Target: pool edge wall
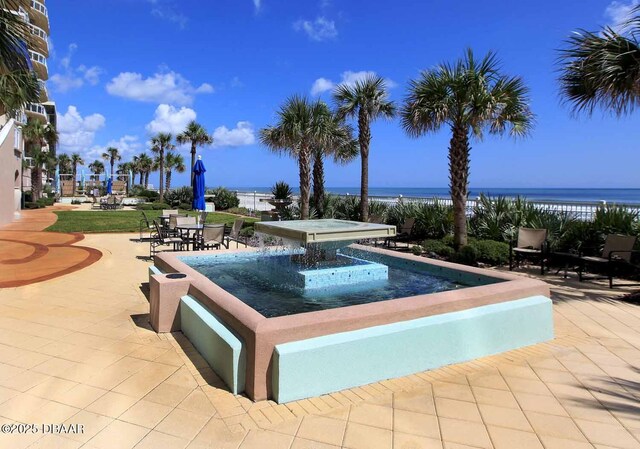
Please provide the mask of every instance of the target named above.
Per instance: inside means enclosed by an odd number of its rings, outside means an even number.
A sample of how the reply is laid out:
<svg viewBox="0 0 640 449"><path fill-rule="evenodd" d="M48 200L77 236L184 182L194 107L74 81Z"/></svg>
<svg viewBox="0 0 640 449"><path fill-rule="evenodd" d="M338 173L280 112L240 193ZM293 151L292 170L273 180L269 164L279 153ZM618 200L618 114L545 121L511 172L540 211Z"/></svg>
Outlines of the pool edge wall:
<svg viewBox="0 0 640 449"><path fill-rule="evenodd" d="M187 274L191 280L188 294L196 299L240 338L245 346L246 360L245 391L248 397L256 401L275 397L271 380L275 358L275 347L286 343L416 319L536 296L550 297L549 285L541 281L516 275L510 273L464 266L382 249L352 245L355 248L431 265L437 270L446 271L454 270L463 272L467 276L479 278L483 277L501 281L490 284L442 292L327 310L270 318L265 317L182 261L181 257L193 257L194 253L167 252L156 255L154 265L165 273L180 272ZM199 256L251 251L258 250L254 248L198 252Z"/></svg>
<svg viewBox="0 0 640 449"><path fill-rule="evenodd" d="M535 296L527 298L411 320L276 345L272 375L272 389L275 401L281 403L303 399L410 374L491 355L546 341L553 338L552 302L548 297Z"/></svg>

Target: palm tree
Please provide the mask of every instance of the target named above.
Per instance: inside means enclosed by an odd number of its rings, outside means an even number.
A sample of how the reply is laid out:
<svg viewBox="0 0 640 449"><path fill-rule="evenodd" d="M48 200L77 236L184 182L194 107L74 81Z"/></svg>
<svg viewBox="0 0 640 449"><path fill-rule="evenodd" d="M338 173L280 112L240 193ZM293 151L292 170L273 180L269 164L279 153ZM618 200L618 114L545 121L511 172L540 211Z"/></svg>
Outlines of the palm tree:
<svg viewBox="0 0 640 449"><path fill-rule="evenodd" d="M26 156L32 158L35 165L31 170L32 184L34 191L34 200L39 199L42 188L42 178L43 164L50 164L52 159L50 154L45 147L57 141L57 133L51 124L45 124L41 121L36 119L29 119L23 130L23 134L26 145ZM37 181L33 184L36 179Z"/></svg>
<svg viewBox="0 0 640 449"><path fill-rule="evenodd" d="M31 169L31 178L32 198L34 202L41 198L43 187L43 167L50 163L52 158L48 151L43 151L43 149L39 147L35 147L31 150L30 155L33 165Z"/></svg>
<svg viewBox="0 0 640 449"><path fill-rule="evenodd" d="M172 143L172 135L169 133L159 133L150 139L152 145L151 150L156 154L158 159L159 179L159 197L162 201L164 193L164 156L165 150L171 150L175 147Z"/></svg>
<svg viewBox="0 0 640 449"><path fill-rule="evenodd" d="M103 162L99 160L95 160L90 164L89 163L88 167L95 176L92 176L93 179L97 181L99 180L99 175L103 173L105 168Z"/></svg>
<svg viewBox="0 0 640 449"><path fill-rule="evenodd" d="M454 209L454 243L457 248L467 244L467 229L466 206L468 191L470 136L481 139L485 130L492 134L503 134L508 131L511 136L526 136L533 126L534 117L529 107L528 89L520 77L512 77L502 74L499 69L499 62L495 54L490 52L478 62L474 56L470 48L464 57L452 65L446 63L422 72L418 80L410 80L409 93L401 110L402 124L409 136L417 137L430 132L435 132L447 125L452 133L449 149L450 190Z"/></svg>
<svg viewBox="0 0 640 449"><path fill-rule="evenodd" d="M566 41L568 47L561 50L559 58L561 95L567 103L571 104L574 113L585 112L590 115L597 106L611 111L618 116L631 113L640 100L640 43L637 38L640 33L640 4L631 10L629 19L623 26L624 35L607 26L596 33L582 30L577 32Z"/></svg>
<svg viewBox="0 0 640 449"><path fill-rule="evenodd" d="M149 181L149 176L153 166L153 160L145 153L141 153L138 157L138 161L141 179L140 180L140 184L143 184L145 189L149 188L148 187ZM143 180L143 174L144 176L144 183Z"/></svg>
<svg viewBox="0 0 640 449"><path fill-rule="evenodd" d="M121 156L118 149L113 147L109 147L102 155L102 157L105 161L109 161L110 165L110 172L109 176L113 179L115 162L121 160Z"/></svg>
<svg viewBox="0 0 640 449"><path fill-rule="evenodd" d="M320 116L320 102L312 103L305 97L293 96L285 101L278 112L279 120L277 125L265 128L260 131L261 142L271 150L278 153L286 153L297 159L299 168L301 215L302 220L309 218L311 171L311 160L313 148L321 124L320 120L315 119Z"/></svg>
<svg viewBox="0 0 640 449"><path fill-rule="evenodd" d="M64 153L63 153L58 156L57 157L57 163L60 173L66 173L70 171L71 171L71 161L68 155Z"/></svg>
<svg viewBox="0 0 640 449"><path fill-rule="evenodd" d="M38 102L40 87L36 76L30 67L30 58L24 42L29 42L31 38L31 32L28 25L21 16L11 11L19 11L20 2L16 0L0 0L0 109L11 117L15 117L16 113L28 102Z"/></svg>
<svg viewBox="0 0 640 449"><path fill-rule="evenodd" d="M176 136L176 140L178 144L182 144L191 143L191 163L190 167L191 173L190 179L193 184L193 168L195 164L196 152L197 146L209 145L213 143L213 137L209 135L204 127L195 121L190 121L184 131Z"/></svg>
<svg viewBox="0 0 640 449"><path fill-rule="evenodd" d="M73 153L71 156L70 160L72 168L72 177L73 181L72 188L72 196L75 196L76 188L77 165L84 165L84 161L81 156L77 153Z"/></svg>
<svg viewBox="0 0 640 449"><path fill-rule="evenodd" d="M172 172L174 170L179 173L183 173L186 169L183 156L179 154L171 152L168 152L165 158L166 184L166 189L170 190L171 186Z"/></svg>
<svg viewBox="0 0 640 449"><path fill-rule="evenodd" d="M392 118L395 114L395 105L387 99L388 95L385 80L377 75L371 75L362 80L357 81L354 85L344 84L338 86L334 93L334 99L338 105L338 114L342 117L358 117L358 138L361 160L361 193L360 212L361 220L366 222L368 218L368 163L371 138L370 123L379 118Z"/></svg>

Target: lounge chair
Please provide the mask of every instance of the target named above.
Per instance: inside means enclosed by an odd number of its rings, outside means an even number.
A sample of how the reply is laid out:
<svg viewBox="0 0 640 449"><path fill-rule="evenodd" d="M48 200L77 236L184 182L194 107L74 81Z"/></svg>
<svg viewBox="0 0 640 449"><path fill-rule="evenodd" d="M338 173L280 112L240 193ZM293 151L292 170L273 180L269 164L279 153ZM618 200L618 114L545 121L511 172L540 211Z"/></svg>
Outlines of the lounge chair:
<svg viewBox="0 0 640 449"><path fill-rule="evenodd" d="M199 245L200 249L220 249L221 245L228 248L228 243L225 243L225 228L224 224L216 224L214 225L204 225L201 233L199 236Z"/></svg>
<svg viewBox="0 0 640 449"><path fill-rule="evenodd" d="M231 240L236 241L236 246L238 249L239 245L240 232L242 228L244 223L244 219L235 219L233 225L229 231L226 236L226 247L229 248L230 242Z"/></svg>
<svg viewBox="0 0 640 449"><path fill-rule="evenodd" d="M386 239L386 246L390 246L391 242L393 242L395 247L397 247L397 242L401 241L406 242L411 238L412 232L416 219L411 217L405 219L402 225L397 225L397 232L394 237L390 237ZM409 246L407 242L407 247Z"/></svg>
<svg viewBox="0 0 640 449"><path fill-rule="evenodd" d="M166 230L161 227L156 220L153 221L156 232L151 234L150 243L150 259L158 252L157 249L160 246L173 245L173 250L175 251L181 249L183 242L182 238L174 236L169 235Z"/></svg>
<svg viewBox="0 0 640 449"><path fill-rule="evenodd" d="M580 282L587 279L583 273L591 268L600 273L605 273L605 277L589 277L589 279L598 279L607 278L609 282L609 287L613 289L613 279L616 269L627 266L632 266L632 256L634 253L633 248L638 237L634 236L610 234L606 238L603 249L599 256L588 256L580 255L580 264L578 272Z"/></svg>
<svg viewBox="0 0 640 449"><path fill-rule="evenodd" d="M522 227L518 229L518 237L515 247L512 240L510 243L509 269L511 272L515 267L519 267L522 260L533 260L539 262L541 267L541 274L544 274L545 266L545 262L548 256L547 229L528 228Z"/></svg>

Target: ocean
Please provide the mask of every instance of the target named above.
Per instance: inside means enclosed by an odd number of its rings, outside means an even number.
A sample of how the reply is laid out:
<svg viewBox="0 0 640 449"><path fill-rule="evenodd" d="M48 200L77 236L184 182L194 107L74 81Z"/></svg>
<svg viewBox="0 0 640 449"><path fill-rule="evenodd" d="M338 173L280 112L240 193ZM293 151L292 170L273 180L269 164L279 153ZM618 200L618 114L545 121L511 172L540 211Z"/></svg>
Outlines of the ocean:
<svg viewBox="0 0 640 449"><path fill-rule="evenodd" d="M530 200L560 202L599 202L604 201L608 203L625 204L640 204L640 188L632 189L612 188L608 189L554 188L470 188L469 199L475 199L482 193L492 196L516 197L520 196ZM411 198L449 198L449 188L420 188L388 187L384 188L369 187L369 197L396 198L400 196ZM348 194L353 195L359 195L359 187L326 187L327 192L342 195ZM251 193L255 192L269 194L270 187L231 187L230 190L235 190L239 192ZM292 187L295 195L299 193L297 188Z"/></svg>

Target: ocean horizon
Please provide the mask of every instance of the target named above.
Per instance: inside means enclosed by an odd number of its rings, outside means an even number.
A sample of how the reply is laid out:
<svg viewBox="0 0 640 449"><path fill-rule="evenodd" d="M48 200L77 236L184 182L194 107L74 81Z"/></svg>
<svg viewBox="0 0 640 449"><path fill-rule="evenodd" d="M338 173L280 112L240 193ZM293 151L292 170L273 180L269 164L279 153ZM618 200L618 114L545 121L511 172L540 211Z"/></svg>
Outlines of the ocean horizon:
<svg viewBox="0 0 640 449"><path fill-rule="evenodd" d="M483 194L491 196L501 196L513 198L520 196L529 200L548 201L604 202L622 204L640 204L640 188L508 188L471 187L469 191L469 198L474 199ZM369 196L373 198L396 198L401 195L407 198L449 198L449 188L383 187L369 187ZM326 192L341 195L359 195L360 187L326 187ZM241 193L256 193L266 194L270 193L271 187L229 187L230 190L237 191ZM293 194L298 194L300 189L292 186Z"/></svg>

